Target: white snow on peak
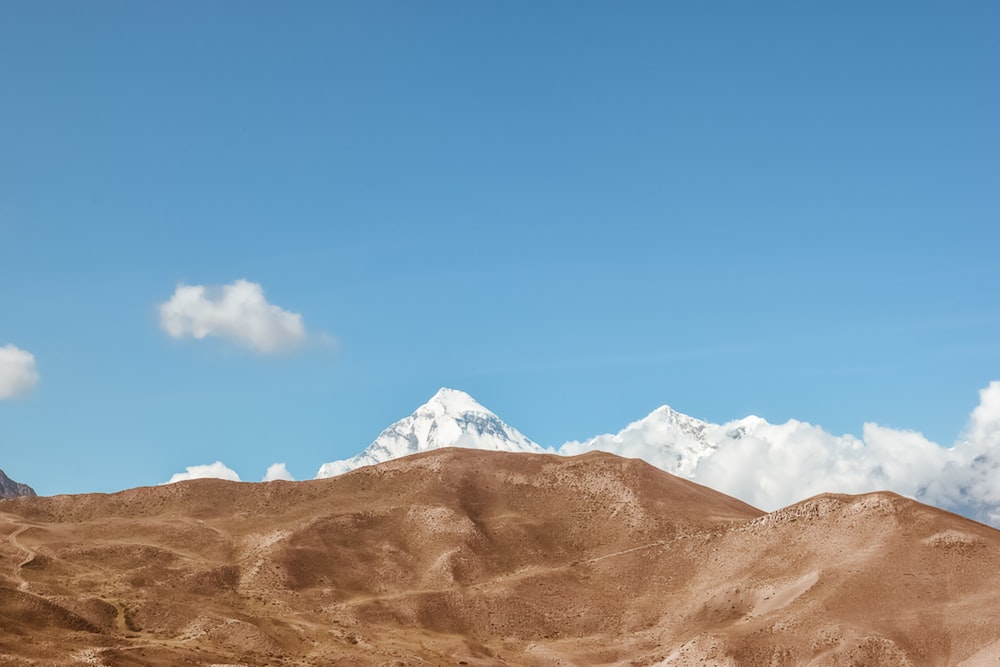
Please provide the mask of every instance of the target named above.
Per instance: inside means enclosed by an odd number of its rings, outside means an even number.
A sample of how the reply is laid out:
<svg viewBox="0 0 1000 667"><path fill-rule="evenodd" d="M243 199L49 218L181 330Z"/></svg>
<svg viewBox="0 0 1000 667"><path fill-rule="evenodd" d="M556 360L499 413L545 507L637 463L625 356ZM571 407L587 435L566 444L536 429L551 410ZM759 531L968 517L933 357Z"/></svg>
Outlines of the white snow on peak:
<svg viewBox="0 0 1000 667"><path fill-rule="evenodd" d="M699 462L718 448L720 438L728 438L722 427L689 417L665 405L655 410L643 419L633 422L616 434L602 434L584 442L574 441L565 443L557 452L564 455L573 455L595 450L600 450L632 458L640 458L674 474L689 478L693 476Z"/></svg>
<svg viewBox="0 0 1000 667"><path fill-rule="evenodd" d="M548 451L505 423L465 392L443 387L426 403L409 416L398 421L388 427L363 451L352 458L323 464L317 473L316 478L332 477L363 466L371 465L408 455L444 447L460 447L501 451L542 453Z"/></svg>
<svg viewBox="0 0 1000 667"><path fill-rule="evenodd" d="M748 435L753 435L760 429L770 425L765 419L751 414L750 416L730 422L724 426L728 429L727 434L730 438L738 439Z"/></svg>
<svg viewBox="0 0 1000 667"><path fill-rule="evenodd" d="M479 413L489 415L494 414L477 402L471 395L459 390L441 387L429 401L419 408L417 412L423 411L437 415L457 417L465 413Z"/></svg>
<svg viewBox="0 0 1000 667"><path fill-rule="evenodd" d="M420 452L449 446L518 452L549 452L507 424L464 391L442 388L411 415L389 426L361 453L351 458L322 464L316 478L332 477L360 467L374 464ZM574 455L596 450L611 452L622 456L643 459L671 473L691 478L700 462L715 451L722 441L732 441L753 430L765 420L753 417L722 426L708 423L686 415L664 405L616 434L603 434L582 442L574 441L564 444L557 452L563 455Z"/></svg>
<svg viewBox="0 0 1000 667"><path fill-rule="evenodd" d="M643 460L666 471L699 482L769 511L822 492L859 493L887 489L1000 527L1000 380L980 391L980 405L973 411L967 433L949 449L932 442L918 433L865 423L862 437L829 434L820 427L793 419L774 425L755 415L719 424L697 420L665 405L616 433L608 433L583 441L566 442L556 453L571 456L597 450ZM450 446L518 452L548 452L511 427L464 392L443 388L411 415L388 427L365 451L350 459L323 464L316 477L330 477L360 467L423 451Z"/></svg>

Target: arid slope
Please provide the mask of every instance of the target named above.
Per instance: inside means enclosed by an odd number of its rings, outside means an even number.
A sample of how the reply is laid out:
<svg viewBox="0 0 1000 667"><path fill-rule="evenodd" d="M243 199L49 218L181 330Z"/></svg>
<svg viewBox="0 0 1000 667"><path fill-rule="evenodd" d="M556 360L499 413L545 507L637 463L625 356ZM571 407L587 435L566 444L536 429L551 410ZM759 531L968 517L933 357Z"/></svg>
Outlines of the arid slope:
<svg viewBox="0 0 1000 667"><path fill-rule="evenodd" d="M596 453L574 457L446 449L400 459L326 480L253 484L204 479L113 494L14 499L0 502L0 661L4 665L149 665L650 664L996 664L1000 649L1000 531L888 494L817 497L770 514L637 461Z"/></svg>

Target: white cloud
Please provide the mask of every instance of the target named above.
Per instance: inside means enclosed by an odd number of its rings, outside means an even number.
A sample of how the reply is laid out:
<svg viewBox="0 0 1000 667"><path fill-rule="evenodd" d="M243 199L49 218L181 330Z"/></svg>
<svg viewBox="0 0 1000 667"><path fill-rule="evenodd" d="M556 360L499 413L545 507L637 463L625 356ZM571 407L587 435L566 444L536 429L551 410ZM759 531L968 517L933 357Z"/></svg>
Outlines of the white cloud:
<svg viewBox="0 0 1000 667"><path fill-rule="evenodd" d="M159 306L161 328L174 338L192 337L198 339L214 336L233 341L260 352L274 352L290 349L302 344L307 337L301 314L289 312L266 301L262 285L244 280L238 280L231 284L218 287L208 287L201 285L179 285L170 299Z"/></svg>
<svg viewBox="0 0 1000 667"><path fill-rule="evenodd" d="M1000 528L1000 382L994 381L980 391L980 403L971 415L964 439L955 445L956 460L948 465L942 476L950 483L941 492L942 497L955 509Z"/></svg>
<svg viewBox="0 0 1000 667"><path fill-rule="evenodd" d="M966 434L966 440L981 446L990 443L1000 446L1000 381L993 381L985 388L980 391L980 403L971 415Z"/></svg>
<svg viewBox="0 0 1000 667"><path fill-rule="evenodd" d="M694 480L740 498L765 510L771 510L823 492L859 493L887 490L995 525L1000 524L1000 384L995 382L981 392L981 402L972 415L967 438L947 448L930 441L920 433L883 427L873 423L865 423L861 440L851 436L834 436L815 426L793 421L777 425L764 423L742 439L723 441L717 449L700 461L693 476Z"/></svg>
<svg viewBox="0 0 1000 667"><path fill-rule="evenodd" d="M295 481L294 477L288 472L285 463L275 463L269 466L262 481L266 482L280 480Z"/></svg>
<svg viewBox="0 0 1000 667"><path fill-rule="evenodd" d="M186 472L174 474L165 484L171 484L177 482L188 480L206 478L214 478L235 481L241 481L239 475L233 470L229 468L220 461L211 464L190 466L186 468Z"/></svg>
<svg viewBox="0 0 1000 667"><path fill-rule="evenodd" d="M891 490L910 497L920 496L950 458L951 452L928 441L921 434L881 427L876 424L865 424L861 440L851 435L835 436L812 424L792 420L783 424L772 425L762 421L746 435L738 439L727 438L720 441L719 447L699 462L693 476L694 480L740 498L765 510L772 510L824 492L861 493L879 490Z"/></svg>
<svg viewBox="0 0 1000 667"><path fill-rule="evenodd" d="M930 441L920 433L884 427L874 423L865 424L860 438L851 435L835 436L814 425L793 420L777 425L752 417L721 425L701 424L702 430L683 430L665 420L663 408L615 435L600 436L586 443L568 442L559 452L567 455L597 448L626 456L637 456L669 472L684 476L768 511L826 492L855 494L886 489L1000 527L1000 382L994 382L980 392L980 403L973 411L964 437L948 449ZM732 437L737 428L741 429L740 437Z"/></svg>
<svg viewBox="0 0 1000 667"><path fill-rule="evenodd" d="M11 344L0 347L0 399L14 398L25 394L35 388L39 382L39 375L36 368L34 355Z"/></svg>

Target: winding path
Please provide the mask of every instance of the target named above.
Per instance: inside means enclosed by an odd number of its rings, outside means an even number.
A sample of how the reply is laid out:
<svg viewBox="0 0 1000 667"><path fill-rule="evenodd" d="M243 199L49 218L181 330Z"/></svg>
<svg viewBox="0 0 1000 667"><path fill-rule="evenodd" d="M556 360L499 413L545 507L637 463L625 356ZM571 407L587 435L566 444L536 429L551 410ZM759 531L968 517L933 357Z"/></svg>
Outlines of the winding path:
<svg viewBox="0 0 1000 667"><path fill-rule="evenodd" d="M29 585L21 572L22 568L29 564L35 559L37 552L21 543L18 537L32 526L25 525L18 528L8 536L8 540L12 546L25 554L24 558L13 568L12 575L19 580L19 590L27 590Z"/></svg>

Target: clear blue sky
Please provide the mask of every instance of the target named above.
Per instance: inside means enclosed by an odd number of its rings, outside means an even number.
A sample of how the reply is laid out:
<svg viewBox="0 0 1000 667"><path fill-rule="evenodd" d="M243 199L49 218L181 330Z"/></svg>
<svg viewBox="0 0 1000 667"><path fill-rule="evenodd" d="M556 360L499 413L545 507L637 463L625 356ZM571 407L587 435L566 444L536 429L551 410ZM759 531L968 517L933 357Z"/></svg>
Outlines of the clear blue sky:
<svg viewBox="0 0 1000 667"><path fill-rule="evenodd" d="M995 2L294 2L6 2L0 3L0 342L34 354L39 381L34 389L0 403L0 468L43 493L106 491L160 482L187 466L221 460L251 481L279 460L298 478L310 478L322 462L352 455L444 385L464 390L543 446L617 430L662 404L716 423L754 413L775 422L798 417L837 433L858 433L864 421L920 431L944 445L958 437L981 388L1000 374L1000 5ZM300 316L310 339L296 350L266 354L221 338L170 338L157 312L179 284L219 286L242 279L262 285L269 303Z"/></svg>

